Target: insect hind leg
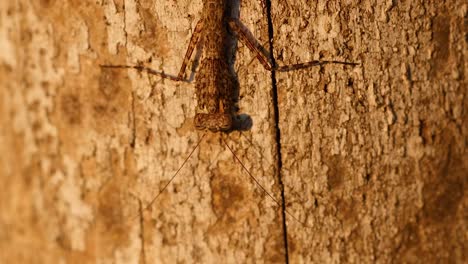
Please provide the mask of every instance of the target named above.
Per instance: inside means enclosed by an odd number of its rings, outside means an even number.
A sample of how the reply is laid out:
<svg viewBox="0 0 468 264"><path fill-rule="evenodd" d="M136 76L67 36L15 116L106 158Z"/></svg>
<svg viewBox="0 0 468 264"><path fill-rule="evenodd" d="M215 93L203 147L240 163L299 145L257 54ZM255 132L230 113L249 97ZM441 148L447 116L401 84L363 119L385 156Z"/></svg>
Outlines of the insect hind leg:
<svg viewBox="0 0 468 264"><path fill-rule="evenodd" d="M302 63L292 64L288 65L280 66L271 62L269 55L265 50L249 33L245 26L237 19L231 19L228 23L231 30L237 34L241 42L245 45L255 54L257 58L266 70L271 71L281 71L281 72L301 69L328 64L337 64L348 65L355 66L360 64L358 63L351 62L332 60L314 60Z"/></svg>

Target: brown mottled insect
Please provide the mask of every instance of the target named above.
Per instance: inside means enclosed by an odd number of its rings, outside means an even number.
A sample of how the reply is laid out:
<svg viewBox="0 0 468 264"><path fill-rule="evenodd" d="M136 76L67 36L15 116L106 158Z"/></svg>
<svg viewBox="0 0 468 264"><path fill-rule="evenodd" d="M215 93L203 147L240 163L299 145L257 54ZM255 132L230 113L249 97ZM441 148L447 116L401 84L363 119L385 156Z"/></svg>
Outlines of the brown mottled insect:
<svg viewBox="0 0 468 264"><path fill-rule="evenodd" d="M357 65L353 63L336 61L313 61L297 64L281 66L275 65L258 42L251 38L248 31L237 18L231 17L230 12L231 0L203 0L203 6L202 17L198 22L193 33L181 67L177 76L173 76L153 70L143 66L115 65L101 65L107 68L131 68L176 81L187 81L184 77L185 71L194 49L201 40L204 48L204 56L197 71L195 86L198 106L194 120L195 128L199 130L208 130L214 132L234 130L233 119L236 113L235 100L236 78L230 68L228 55L229 43L232 37L230 31L236 34L240 40L254 53L266 70L271 71L286 71L333 63L334 64ZM225 143L255 183L276 203L281 206L280 202L267 192L249 172L229 146ZM202 137L183 164L159 193L145 208L149 208L174 178L201 142ZM285 210L290 215L298 221L294 216Z"/></svg>
<svg viewBox="0 0 468 264"><path fill-rule="evenodd" d="M311 61L303 63L283 66L272 65L269 58L265 54L263 49L256 41L251 39L245 28L238 19L230 17L228 8L230 0L203 0L203 6L202 17L198 22L192 36L181 67L177 76L175 77L141 66L113 65L103 65L103 67L114 68L132 68L145 71L152 74L176 81L184 81L184 73L192 55L194 49L201 39L204 46L205 55L197 71L197 75L195 84L196 94L198 101L198 108L194 120L196 129L203 130L207 129L214 132L219 131L230 131L233 127L233 118L235 114L233 90L235 89L235 77L232 73L226 55L226 48L230 39L228 28L233 32L237 34L240 39L251 51L255 53L257 58L268 71L285 71L298 69L331 63L340 64L355 65L355 63L342 62L338 61Z"/></svg>

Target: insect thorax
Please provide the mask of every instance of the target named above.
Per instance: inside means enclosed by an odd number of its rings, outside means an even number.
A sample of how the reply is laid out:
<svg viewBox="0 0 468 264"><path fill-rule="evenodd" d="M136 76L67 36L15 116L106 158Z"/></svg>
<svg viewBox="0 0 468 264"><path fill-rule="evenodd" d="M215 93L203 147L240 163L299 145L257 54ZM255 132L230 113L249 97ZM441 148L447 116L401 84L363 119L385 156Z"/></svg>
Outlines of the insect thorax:
<svg viewBox="0 0 468 264"><path fill-rule="evenodd" d="M233 97L235 86L235 82L228 65L225 61L221 59L205 58L201 63L197 78L196 88L196 92L198 104L197 114L205 114L196 119L196 124L195 124L198 129L202 129L206 128L210 130L229 130L231 123L231 116L233 112ZM229 118L226 117L227 114Z"/></svg>

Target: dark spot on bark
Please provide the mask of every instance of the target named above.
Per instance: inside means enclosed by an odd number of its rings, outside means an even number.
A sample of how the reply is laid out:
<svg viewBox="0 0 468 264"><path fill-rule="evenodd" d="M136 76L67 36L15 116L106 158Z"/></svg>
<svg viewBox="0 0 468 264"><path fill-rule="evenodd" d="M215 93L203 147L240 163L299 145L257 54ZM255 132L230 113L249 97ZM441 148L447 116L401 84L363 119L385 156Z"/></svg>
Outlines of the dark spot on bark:
<svg viewBox="0 0 468 264"><path fill-rule="evenodd" d="M468 27L468 14L466 11L465 14L464 21L464 25L465 31ZM465 32L465 42L467 42L468 44L468 32Z"/></svg>
<svg viewBox="0 0 468 264"><path fill-rule="evenodd" d="M298 248L296 244L297 244L296 240L294 238L289 235L288 236L288 249L290 253L293 252L295 252Z"/></svg>
<svg viewBox="0 0 468 264"><path fill-rule="evenodd" d="M358 210L356 210L356 206L355 202L351 199L340 199L336 201L337 207L337 217L344 223L348 225L354 225L358 219L357 214L358 214Z"/></svg>
<svg viewBox="0 0 468 264"><path fill-rule="evenodd" d="M371 179L371 174L369 173L367 173L365 177L366 182L369 182Z"/></svg>
<svg viewBox="0 0 468 264"><path fill-rule="evenodd" d="M49 91L50 89L50 83L47 81L41 81L40 85L41 85L42 88L46 91L47 95L50 95Z"/></svg>
<svg viewBox="0 0 468 264"><path fill-rule="evenodd" d="M166 29L164 29L160 21L158 16L155 16L155 11L152 5L141 1L137 3L137 11L139 15L142 20L143 30L140 31L140 37L136 40L139 45L146 51L150 53L155 51L160 55L164 55L163 49L164 50L165 45L163 44L167 42L167 37L165 33Z"/></svg>
<svg viewBox="0 0 468 264"><path fill-rule="evenodd" d="M101 104L96 104L93 108L96 115L103 114L106 112L106 106Z"/></svg>
<svg viewBox="0 0 468 264"><path fill-rule="evenodd" d="M243 207L244 197L244 188L241 184L237 184L231 180L233 179L226 176L221 173L216 173L212 178L211 184L212 192L212 203L214 212L223 224L227 224L238 221L236 217L240 207Z"/></svg>
<svg viewBox="0 0 468 264"><path fill-rule="evenodd" d="M121 157L116 149L110 149L106 168L108 168L106 173L113 176L109 179L105 180L102 184L101 188L99 189L96 214L96 232L102 242L111 244L106 248L110 249L114 246L124 246L130 241L128 236L130 227L135 222L129 221L130 217L138 215L138 209L132 212L126 212L122 209L131 202L135 200L135 198L129 196L127 191L131 184L129 177L126 177L122 174L124 173L121 167ZM104 255L108 255L109 252L104 252Z"/></svg>
<svg viewBox="0 0 468 264"><path fill-rule="evenodd" d="M75 95L64 95L63 97L62 95L61 105L61 109L63 114L64 120L70 124L77 124L81 123L81 117L82 113L81 104L79 98Z"/></svg>
<svg viewBox="0 0 468 264"><path fill-rule="evenodd" d="M413 223L408 223L403 229L400 233L399 235L400 239L400 245L399 249L400 253L400 257L405 258L404 256L411 251L410 249L415 247L416 246L420 243L420 239L418 229Z"/></svg>
<svg viewBox="0 0 468 264"><path fill-rule="evenodd" d="M423 131L424 131L425 123L424 125L424 120L419 119L419 122L418 133L422 139L422 143L423 145L426 144L426 139L425 139Z"/></svg>
<svg viewBox="0 0 468 264"><path fill-rule="evenodd" d="M432 68L432 72L431 76L435 77L439 76L444 73L447 68L447 63L449 59L451 50L450 49L450 18L444 15L446 12L442 11L439 16L435 17L433 20L433 36L435 52L434 53L434 58L431 62Z"/></svg>
<svg viewBox="0 0 468 264"><path fill-rule="evenodd" d="M33 35L31 31L27 29L20 31L20 38L23 43L30 43L32 40L32 35Z"/></svg>
<svg viewBox="0 0 468 264"><path fill-rule="evenodd" d="M29 105L28 108L28 110L30 110L32 112L38 112L40 108L40 102L37 100L32 101Z"/></svg>
<svg viewBox="0 0 468 264"><path fill-rule="evenodd" d="M114 3L116 10L117 13L123 13L125 11L124 8L125 7L124 2L123 0L116 0L118 1L114 1Z"/></svg>
<svg viewBox="0 0 468 264"><path fill-rule="evenodd" d="M454 148L454 138L448 128L437 141L441 144L439 154L435 159L425 159L422 163L427 167L428 179L423 190L424 205L423 210L426 220L429 219L435 223L442 223L444 220L451 221L451 219L456 213L460 203L463 200L465 187L467 181L465 164L461 154L453 154Z"/></svg>
<svg viewBox="0 0 468 264"><path fill-rule="evenodd" d="M456 179L446 179L451 177L450 174L461 177L467 177L462 173L467 173L461 170L455 171L451 168L447 169L443 169L438 176L445 180L436 182L426 187L423 191L425 198L424 214L432 220L436 222L440 222L454 215L463 196L463 188L464 184L462 178ZM460 169L460 165L452 164L456 169Z"/></svg>
<svg viewBox="0 0 468 264"><path fill-rule="evenodd" d="M338 155L333 155L335 156L330 156L325 162L329 169L328 174L328 185L331 191L338 189L343 185L344 179L345 178L347 174L347 170L344 166L342 158Z"/></svg>
<svg viewBox="0 0 468 264"><path fill-rule="evenodd" d="M105 98L105 99L110 100L114 99L122 88L120 86L121 82L119 80L123 70L115 69L111 69L106 68L102 69L101 74L99 80L99 90L101 93Z"/></svg>
<svg viewBox="0 0 468 264"><path fill-rule="evenodd" d="M33 121L32 124L32 130L35 132L37 132L41 130L42 126L42 124L38 121Z"/></svg>
<svg viewBox="0 0 468 264"><path fill-rule="evenodd" d="M95 115L93 116L100 118L108 118L114 116L115 116L118 114L118 110L116 107L106 104L96 104L93 109L94 109Z"/></svg>
<svg viewBox="0 0 468 264"><path fill-rule="evenodd" d="M121 244L121 241L128 241L128 236L124 236L120 235L128 232L125 221L126 219L123 213L122 208L124 208L120 195L121 191L119 186L115 182L111 182L103 188L100 194L100 201L98 205L96 218L99 224L98 229L99 235L106 237L111 240L119 237L119 241L114 241L113 243Z"/></svg>
<svg viewBox="0 0 468 264"><path fill-rule="evenodd" d="M40 3L43 8L47 8L54 4L55 0L40 0Z"/></svg>
<svg viewBox="0 0 468 264"><path fill-rule="evenodd" d="M71 246L71 242L69 238L64 230L60 230L60 232L56 238L55 240L59 246L63 249L67 250L71 250L72 248Z"/></svg>
<svg viewBox="0 0 468 264"><path fill-rule="evenodd" d="M42 47L39 51L40 55L43 56L47 53L47 50L43 48Z"/></svg>
<svg viewBox="0 0 468 264"><path fill-rule="evenodd" d="M466 188L466 165L463 159L463 155L455 144L455 138L452 133L449 125L440 136L435 139L434 146L436 150L435 155L424 157L421 161L422 174L424 178L424 187L422 191L422 196L424 205L422 209L415 217L415 221L405 225L397 240L401 241L398 247L398 258L403 260L411 258L420 260L420 262L427 262L454 263L457 258L458 244L461 238L459 235L459 222L465 214L463 206L464 191Z"/></svg>

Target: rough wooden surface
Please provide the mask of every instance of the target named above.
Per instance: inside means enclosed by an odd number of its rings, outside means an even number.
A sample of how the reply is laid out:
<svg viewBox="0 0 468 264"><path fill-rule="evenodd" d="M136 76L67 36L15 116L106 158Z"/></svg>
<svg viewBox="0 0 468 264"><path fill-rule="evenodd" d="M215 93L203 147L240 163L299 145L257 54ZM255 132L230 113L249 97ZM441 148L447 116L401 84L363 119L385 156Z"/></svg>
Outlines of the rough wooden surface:
<svg viewBox="0 0 468 264"><path fill-rule="evenodd" d="M275 197L280 198L271 87L276 83L279 93L282 165L281 171L288 210L306 223L308 228L286 216L288 247L286 252L281 214L277 205L256 187L223 144L219 134L208 134L175 180L149 210L141 211L179 167L203 134L194 130L192 121L196 104L193 84L179 84L134 71L101 69L100 64L144 64L160 71L176 74L201 11L202 2L185 0L45 1L0 1L0 185L0 263L213 263L221 258L226 263L284 263L287 251L290 263L340 263L441 262L460 263L467 260L467 200L465 192L468 172L466 102L467 4L460 0L444 4L433 1L272 1L273 50L278 64L296 63L313 59L335 59L361 62L358 67L332 65L285 73L277 73L274 81L244 45L238 43L234 66L240 85L239 113L249 115L252 121L252 129L222 136L235 151L245 165ZM233 12L263 45L268 49L268 26L260 1L235 2Z"/></svg>
<svg viewBox="0 0 468 264"><path fill-rule="evenodd" d="M341 4L337 1L302 1L303 5L297 1L277 1L273 8L276 57L293 62L314 58L358 60L362 66L353 68L332 66L278 75L283 155L283 174L288 205L313 227L313 231L305 232L300 226L291 224L288 230L291 263L318 263L357 262L372 263L409 262L422 263L466 261L466 220L466 188L468 159L466 150L467 128L466 117L467 103L466 98L467 84L465 79L467 62L466 21L467 4L462 1L452 1L448 4L436 4L423 1L360 1L358 5L353 1Z"/></svg>

